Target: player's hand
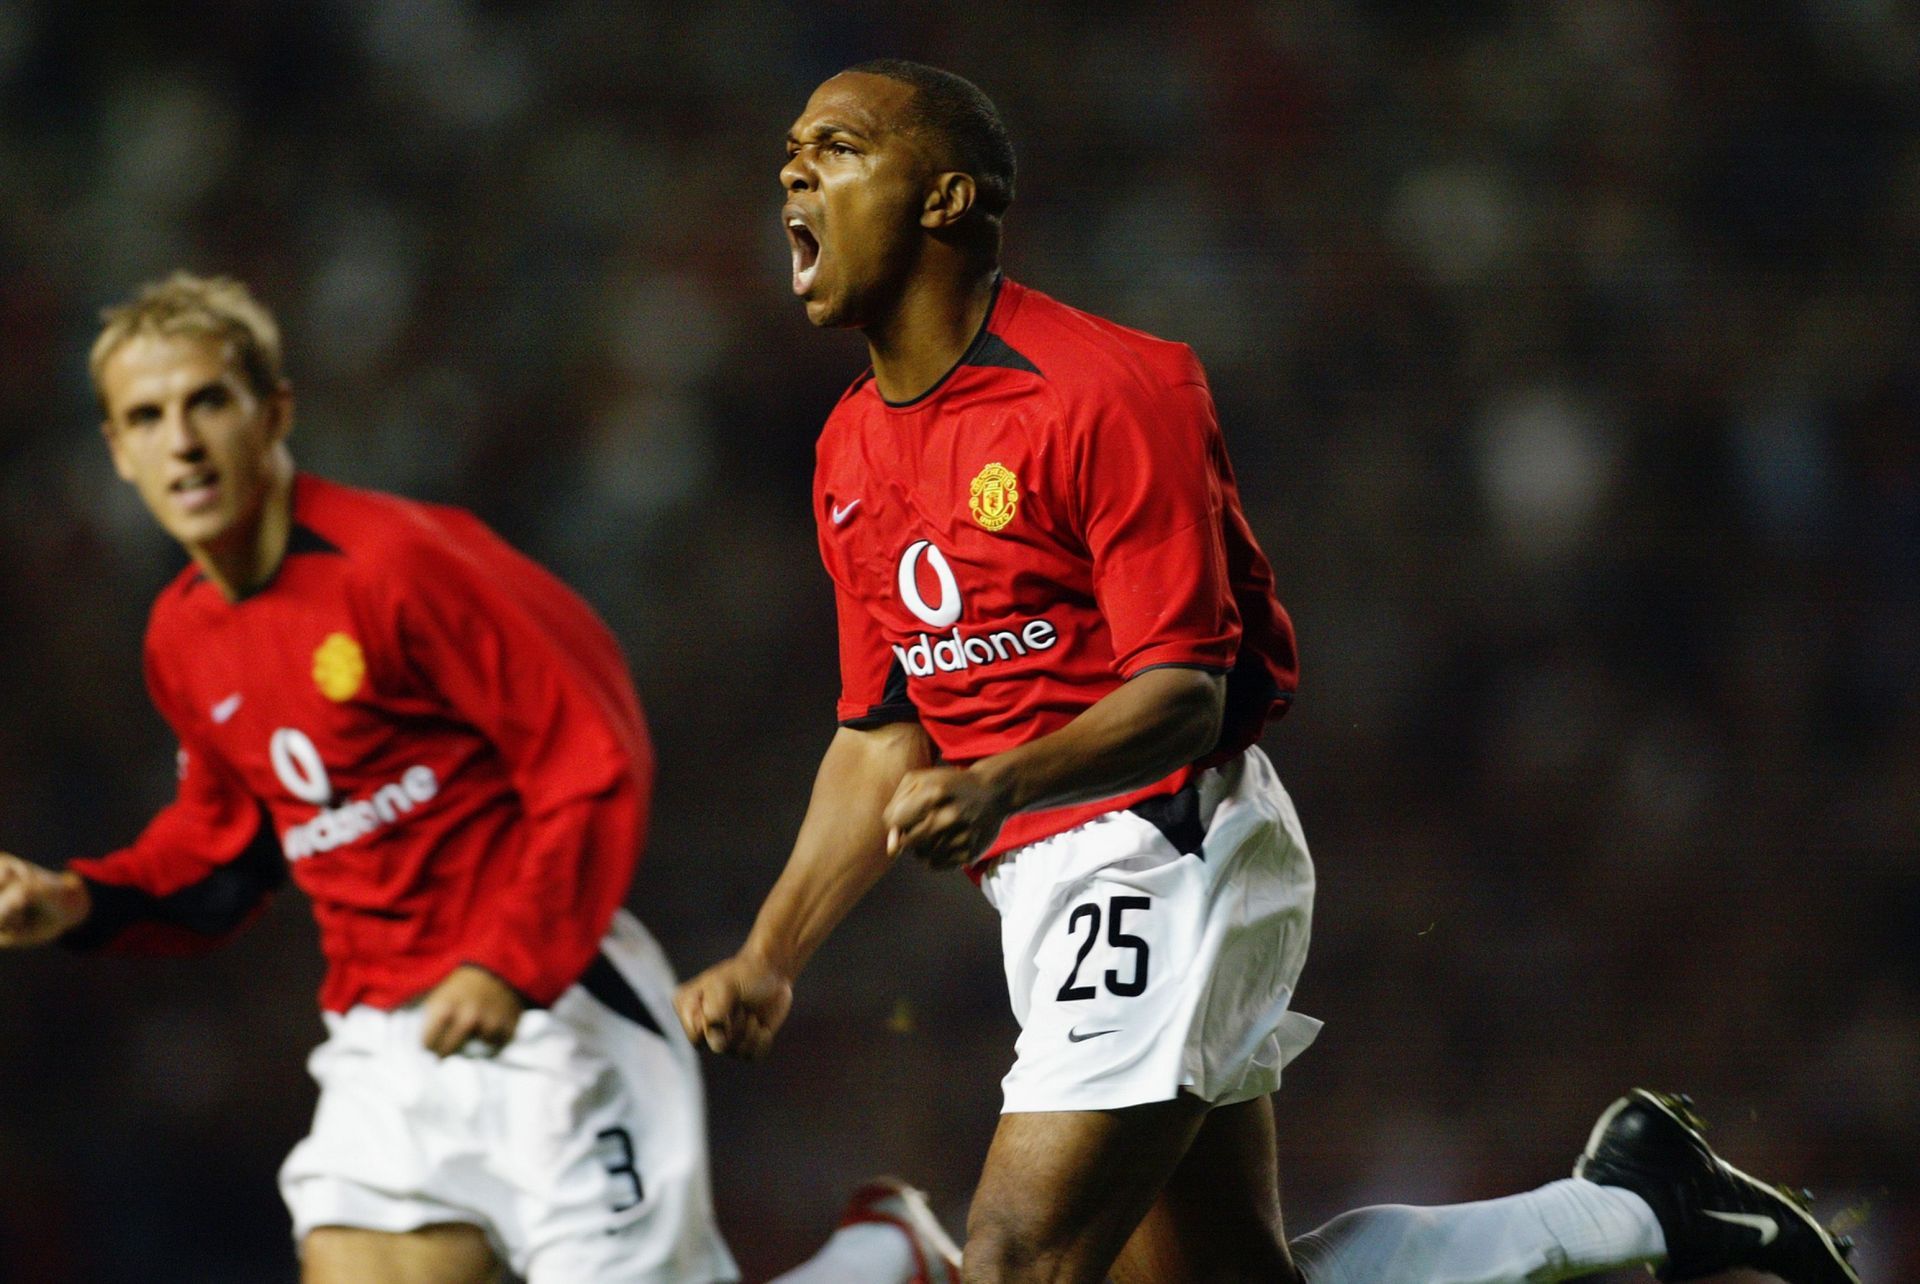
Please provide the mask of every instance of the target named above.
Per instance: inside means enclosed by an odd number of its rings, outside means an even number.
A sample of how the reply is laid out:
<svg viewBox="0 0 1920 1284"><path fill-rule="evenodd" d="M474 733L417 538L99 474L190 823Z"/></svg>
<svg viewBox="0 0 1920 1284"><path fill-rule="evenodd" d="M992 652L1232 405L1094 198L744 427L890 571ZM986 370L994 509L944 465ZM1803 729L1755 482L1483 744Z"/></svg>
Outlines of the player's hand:
<svg viewBox="0 0 1920 1284"><path fill-rule="evenodd" d="M85 920L91 911L91 900L83 881L75 873L50 871L7 853L0 852L0 948L18 948L45 944Z"/></svg>
<svg viewBox="0 0 1920 1284"><path fill-rule="evenodd" d="M464 964L454 969L423 1001L423 1046L441 1058L462 1051L471 1040L477 1040L495 1053L512 1039L525 1006L519 993L493 973L476 965Z"/></svg>
<svg viewBox="0 0 1920 1284"><path fill-rule="evenodd" d="M883 813L883 821L888 827L888 852L916 856L935 869L948 869L967 864L986 851L1004 823L1008 810L1004 794L981 775L961 768L937 767L907 772Z"/></svg>
<svg viewBox="0 0 1920 1284"><path fill-rule="evenodd" d="M710 968L678 988L673 1003L687 1037L696 1044L703 1044L712 1052L757 1059L766 1055L792 1004L792 979L763 959L743 952Z"/></svg>

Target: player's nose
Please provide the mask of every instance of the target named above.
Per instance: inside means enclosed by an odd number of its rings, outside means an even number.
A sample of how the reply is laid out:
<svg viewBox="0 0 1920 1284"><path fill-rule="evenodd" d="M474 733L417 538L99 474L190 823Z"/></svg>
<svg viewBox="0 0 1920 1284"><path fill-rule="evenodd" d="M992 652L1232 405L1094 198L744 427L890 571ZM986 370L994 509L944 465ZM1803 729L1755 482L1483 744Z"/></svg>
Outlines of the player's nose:
<svg viewBox="0 0 1920 1284"><path fill-rule="evenodd" d="M191 458L201 453L205 447L204 439L191 415L179 410L173 410L166 415L163 427L169 453L182 458Z"/></svg>
<svg viewBox="0 0 1920 1284"><path fill-rule="evenodd" d="M784 190L790 193L811 190L814 185L814 178L807 150L803 148L790 156L780 172L780 180Z"/></svg>

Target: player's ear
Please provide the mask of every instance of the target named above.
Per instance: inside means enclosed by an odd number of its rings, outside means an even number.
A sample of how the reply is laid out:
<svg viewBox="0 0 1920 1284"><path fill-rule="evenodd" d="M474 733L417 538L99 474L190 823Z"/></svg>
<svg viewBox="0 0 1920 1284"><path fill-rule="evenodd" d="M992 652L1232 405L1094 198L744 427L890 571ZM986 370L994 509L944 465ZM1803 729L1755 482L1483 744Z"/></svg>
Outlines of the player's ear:
<svg viewBox="0 0 1920 1284"><path fill-rule="evenodd" d="M107 446L117 475L124 481L130 483L136 481L131 459L126 456L120 434L116 431L111 419L102 419L100 429Z"/></svg>
<svg viewBox="0 0 1920 1284"><path fill-rule="evenodd" d="M931 231L938 231L952 227L965 217L977 199L977 186L972 176L963 172L949 171L936 174L927 193L920 222L923 227Z"/></svg>
<svg viewBox="0 0 1920 1284"><path fill-rule="evenodd" d="M293 426L294 412L293 390L290 381L284 380L264 399L263 409L269 417L268 430L270 441L276 444L284 443L290 434Z"/></svg>

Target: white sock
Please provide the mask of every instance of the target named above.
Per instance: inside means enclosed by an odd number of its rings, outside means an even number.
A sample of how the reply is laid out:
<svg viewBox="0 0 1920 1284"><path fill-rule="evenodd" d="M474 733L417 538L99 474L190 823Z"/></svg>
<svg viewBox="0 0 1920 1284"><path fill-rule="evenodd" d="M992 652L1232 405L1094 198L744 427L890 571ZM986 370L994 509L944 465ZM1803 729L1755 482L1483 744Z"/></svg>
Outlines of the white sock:
<svg viewBox="0 0 1920 1284"><path fill-rule="evenodd" d="M1658 1260L1665 1256L1665 1238L1649 1205L1634 1193L1572 1177L1521 1195L1473 1203L1427 1208L1380 1206L1346 1212L1322 1227L1293 1241L1292 1252L1309 1284L1545 1284L1585 1274Z"/></svg>
<svg viewBox="0 0 1920 1284"><path fill-rule="evenodd" d="M909 1284L918 1271L915 1252L905 1232L895 1226L879 1223L859 1223L839 1229L816 1256L776 1279L770 1284Z"/></svg>

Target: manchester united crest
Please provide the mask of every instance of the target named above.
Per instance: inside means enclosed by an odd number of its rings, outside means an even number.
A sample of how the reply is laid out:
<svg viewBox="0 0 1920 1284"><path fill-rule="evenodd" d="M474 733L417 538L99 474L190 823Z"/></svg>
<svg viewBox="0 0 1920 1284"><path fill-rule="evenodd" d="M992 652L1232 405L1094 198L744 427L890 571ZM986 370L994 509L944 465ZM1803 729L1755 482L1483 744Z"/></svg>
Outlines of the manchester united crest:
<svg viewBox="0 0 1920 1284"><path fill-rule="evenodd" d="M361 691L366 672L365 654L357 641L346 633L337 632L327 635L313 655L313 679L320 692L333 702L344 702L351 699Z"/></svg>
<svg viewBox="0 0 1920 1284"><path fill-rule="evenodd" d="M980 526L990 532L1000 532L1014 519L1020 497L1015 474L997 461L987 465L971 482L969 502L973 517Z"/></svg>

